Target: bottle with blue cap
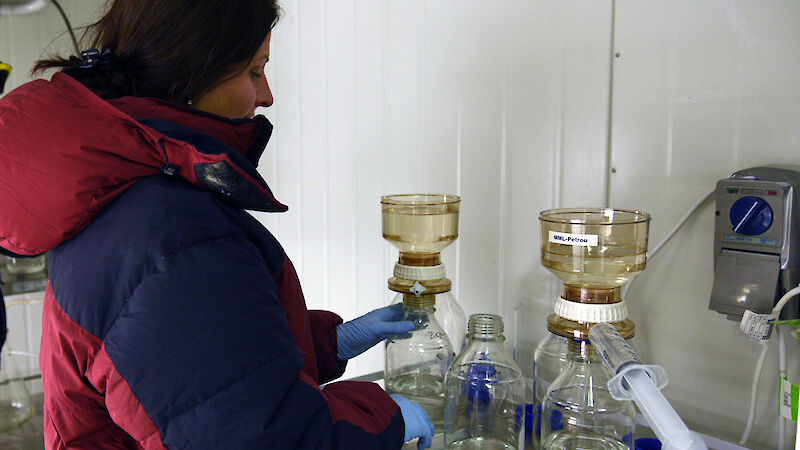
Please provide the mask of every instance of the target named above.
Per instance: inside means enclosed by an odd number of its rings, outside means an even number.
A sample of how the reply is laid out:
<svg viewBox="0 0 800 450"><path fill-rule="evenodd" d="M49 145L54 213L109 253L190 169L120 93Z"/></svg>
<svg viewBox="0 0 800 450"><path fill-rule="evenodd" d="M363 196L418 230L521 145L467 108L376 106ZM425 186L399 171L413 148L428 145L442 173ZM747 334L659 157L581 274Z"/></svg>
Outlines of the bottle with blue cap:
<svg viewBox="0 0 800 450"><path fill-rule="evenodd" d="M445 403L444 443L447 449L513 449L522 448L523 429L525 416L525 380L521 370L511 355L504 347L503 322L501 317L493 314L472 314L469 320L468 344L452 364L445 378Z"/></svg>

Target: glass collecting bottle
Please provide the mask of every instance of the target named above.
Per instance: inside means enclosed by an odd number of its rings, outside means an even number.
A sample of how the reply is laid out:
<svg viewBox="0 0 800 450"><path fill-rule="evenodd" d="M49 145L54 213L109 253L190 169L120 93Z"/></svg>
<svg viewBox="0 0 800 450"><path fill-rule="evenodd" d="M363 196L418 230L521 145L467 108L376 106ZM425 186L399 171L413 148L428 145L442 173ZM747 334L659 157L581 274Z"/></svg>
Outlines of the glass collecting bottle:
<svg viewBox="0 0 800 450"><path fill-rule="evenodd" d="M434 303L435 311L434 315L436 320L446 333L454 351L457 355L464 348L466 335L466 316L453 295L450 290L442 293L436 294ZM398 293L394 298L391 304L403 303L403 298L404 294Z"/></svg>
<svg viewBox="0 0 800 450"><path fill-rule="evenodd" d="M541 449L546 450L564 449L621 450L633 448L635 421L635 410L632 401L619 401L612 398L607 388L610 377L599 356L589 341L575 340L568 340L568 363L547 391L542 406L541 437Z"/></svg>
<svg viewBox="0 0 800 450"><path fill-rule="evenodd" d="M503 321L499 316L490 314L472 314L469 320L467 345L453 363L445 379L446 406L445 411L444 442L447 449L521 449L526 385L522 372L510 353L504 348Z"/></svg>
<svg viewBox="0 0 800 450"><path fill-rule="evenodd" d="M427 412L438 432L441 431L444 419L444 392L443 387L444 377L450 364L455 356L451 343L446 333L435 317L434 295L416 296L412 294L404 294L403 308L405 320L412 321L415 326L410 332L392 337L386 340L385 376L387 393L399 394L417 403Z"/></svg>
<svg viewBox="0 0 800 450"><path fill-rule="evenodd" d="M548 332L544 339L537 345L534 355L534 365L533 392L534 400L533 411L534 415L530 440L534 448L539 448L541 425L541 420L552 420L552 418L542 418L542 404L548 389L567 365L568 351L567 338Z"/></svg>
<svg viewBox="0 0 800 450"><path fill-rule="evenodd" d="M29 419L34 414L34 407L23 377L21 375L10 351L7 346L0 351L0 432L6 431L21 424Z"/></svg>

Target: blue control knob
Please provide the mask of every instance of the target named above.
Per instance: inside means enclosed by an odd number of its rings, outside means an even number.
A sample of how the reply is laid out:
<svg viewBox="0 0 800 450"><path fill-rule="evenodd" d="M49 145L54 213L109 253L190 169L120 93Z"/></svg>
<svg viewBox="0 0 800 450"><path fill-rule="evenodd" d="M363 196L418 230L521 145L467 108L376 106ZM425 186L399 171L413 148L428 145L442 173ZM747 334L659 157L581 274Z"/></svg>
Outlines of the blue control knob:
<svg viewBox="0 0 800 450"><path fill-rule="evenodd" d="M772 209L766 201L759 197L747 196L738 200L732 205L729 216L734 232L747 235L759 235L767 231L773 223L773 213Z"/></svg>

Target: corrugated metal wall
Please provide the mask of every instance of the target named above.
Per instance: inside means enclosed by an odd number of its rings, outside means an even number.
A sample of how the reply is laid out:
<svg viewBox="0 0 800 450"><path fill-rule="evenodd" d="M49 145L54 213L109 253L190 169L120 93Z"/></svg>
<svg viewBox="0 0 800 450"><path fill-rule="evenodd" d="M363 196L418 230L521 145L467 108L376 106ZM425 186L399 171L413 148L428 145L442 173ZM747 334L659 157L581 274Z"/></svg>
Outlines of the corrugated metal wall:
<svg viewBox="0 0 800 450"><path fill-rule="evenodd" d="M455 293L466 313L495 312L505 317L510 344L517 344L520 359L528 365L534 345L542 338L559 286L539 263L538 211L555 207L610 205L652 212L651 249L695 201L733 170L764 163L793 162L799 145L800 10L796 2L573 0L462 1L284 0L285 14L274 34L268 74L277 101L264 112L277 126L259 169L279 199L291 207L287 214L257 216L281 241L299 270L309 307L333 309L347 320L390 302L386 282L398 254L381 238L379 200L382 193L441 192L462 195L461 236L443 255ZM646 269L629 293L630 309L638 328L637 344L647 360L664 365L673 380L665 392L694 429L731 440L738 439L745 420L752 371L759 349L745 341L735 325L707 308L711 283L713 211L707 205ZM0 17L0 59L16 66L10 86L22 84L30 64L64 28L54 8L50 7L33 17ZM775 446L776 357L771 353L766 367L757 424L750 445ZM75 0L64 4L76 25L93 19L101 1ZM382 369L382 349L376 348L350 364L348 376ZM15 319L13 325L26 322L35 330L35 312ZM790 358L790 372L800 377L797 358ZM68 41L61 36L53 47L68 50ZM791 342L790 356L800 350Z"/></svg>

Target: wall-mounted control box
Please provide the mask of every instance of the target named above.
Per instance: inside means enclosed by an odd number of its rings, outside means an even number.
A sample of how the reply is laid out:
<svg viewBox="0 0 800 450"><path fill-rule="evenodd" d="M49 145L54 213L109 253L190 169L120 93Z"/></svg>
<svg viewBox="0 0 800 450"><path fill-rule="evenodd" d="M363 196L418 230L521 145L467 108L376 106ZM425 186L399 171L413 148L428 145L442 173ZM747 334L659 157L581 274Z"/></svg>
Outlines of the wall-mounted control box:
<svg viewBox="0 0 800 450"><path fill-rule="evenodd" d="M800 167L786 166L763 166L738 171L728 178L719 180L716 187L716 205L714 259L714 279L709 308L726 315L731 320L740 320L746 308L760 314L770 313L777 300L787 291L800 284ZM798 313L797 302L790 302L781 313L781 318L796 318Z"/></svg>

